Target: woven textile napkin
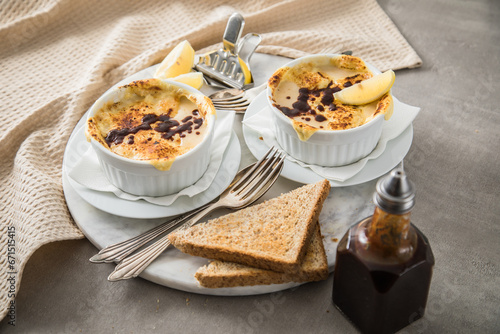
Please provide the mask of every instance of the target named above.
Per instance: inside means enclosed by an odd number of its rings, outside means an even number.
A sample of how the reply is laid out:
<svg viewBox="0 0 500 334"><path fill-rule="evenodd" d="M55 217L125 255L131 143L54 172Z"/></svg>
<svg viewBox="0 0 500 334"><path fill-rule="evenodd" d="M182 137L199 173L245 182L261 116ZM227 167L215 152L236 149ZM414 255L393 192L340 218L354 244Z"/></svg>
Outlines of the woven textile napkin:
<svg viewBox="0 0 500 334"><path fill-rule="evenodd" d="M336 167L326 167L304 163L288 155L287 159L305 168L309 168L321 177L331 180L343 182L349 179L361 171L369 160L376 159L384 152L387 142L399 136L413 121L421 109L405 104L394 98L394 112L392 116L389 120L384 122L380 139L377 145L371 153L366 157L354 163L348 165ZM243 121L243 125L247 126L261 135L268 146L273 146L280 147L275 136L272 124L269 121L272 117L270 108L265 107L254 115Z"/></svg>
<svg viewBox="0 0 500 334"><path fill-rule="evenodd" d="M158 197L138 196L124 192L117 188L109 182L100 166L97 156L92 148L89 148L68 174L72 179L86 187L96 191L107 192L112 192L118 197L127 200L134 201L142 199L146 201L157 205L168 206L174 204L177 199L183 196L192 197L206 190L212 183L221 165L223 156L231 137L234 118L234 112L230 112L218 111L214 134L213 143L209 165L204 175L194 184L172 195Z"/></svg>
<svg viewBox="0 0 500 334"><path fill-rule="evenodd" d="M280 0L258 1L236 0L229 2L218 0L165 1L161 0L127 1L69 0L12 0L3 2L0 8L0 100L0 152L1 244L0 267L0 316L4 317L8 311L7 307L14 298L9 292L12 281L13 289L18 292L24 266L32 253L40 246L52 241L84 237L72 220L65 203L62 185L62 159L67 140L78 121L94 101L111 86L128 76L161 61L171 49L186 38L198 52L205 51L220 45L227 19L234 12L240 12L246 20L243 34L254 32L261 34L264 39L257 51L293 57L314 53L350 50L381 70L406 68L420 65L421 60L380 7L375 0ZM15 257L8 258L8 247L11 240L15 241ZM15 280L6 281L12 274Z"/></svg>

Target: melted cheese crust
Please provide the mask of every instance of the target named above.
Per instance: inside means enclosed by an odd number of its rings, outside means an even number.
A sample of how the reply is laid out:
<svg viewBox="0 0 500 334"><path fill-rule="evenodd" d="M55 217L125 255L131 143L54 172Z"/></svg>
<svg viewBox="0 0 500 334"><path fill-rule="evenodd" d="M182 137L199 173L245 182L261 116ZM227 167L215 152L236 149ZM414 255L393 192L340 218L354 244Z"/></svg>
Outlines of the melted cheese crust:
<svg viewBox="0 0 500 334"><path fill-rule="evenodd" d="M366 65L360 58L346 55L342 55L317 61L302 63L292 67L281 68L270 78L268 83L272 93L275 107L283 111L292 110L288 113L282 112L292 119L292 124L301 140L306 140L315 132L319 130L344 130L358 127L370 121L378 114L392 114L392 98L389 93L374 102L363 105L348 105L328 98L332 90L337 91L372 77L373 73L368 69ZM307 109L308 111L297 112L297 108ZM301 96L301 90L303 95L306 88L308 97ZM303 104L307 100L307 107Z"/></svg>
<svg viewBox="0 0 500 334"><path fill-rule="evenodd" d="M123 94L119 101L110 101L104 104L94 115L87 120L86 129L86 136L88 140L92 138L111 151L121 156L135 160L148 161L159 170L168 170L175 158L191 150L202 141L207 132L209 115L216 112L210 100L205 96L192 94L180 88L156 79L136 81L121 87Z"/></svg>

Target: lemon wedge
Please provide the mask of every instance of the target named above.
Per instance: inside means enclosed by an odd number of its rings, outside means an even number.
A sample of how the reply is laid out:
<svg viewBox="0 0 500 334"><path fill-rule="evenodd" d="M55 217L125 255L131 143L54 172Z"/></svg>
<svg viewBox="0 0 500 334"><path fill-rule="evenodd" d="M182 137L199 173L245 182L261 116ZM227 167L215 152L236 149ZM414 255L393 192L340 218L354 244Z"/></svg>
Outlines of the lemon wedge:
<svg viewBox="0 0 500 334"><path fill-rule="evenodd" d="M371 78L344 89L334 94L334 98L345 104L354 105L363 105L374 101L380 98L390 90L395 81L395 73L391 70L386 71L386 72L376 75Z"/></svg>
<svg viewBox="0 0 500 334"><path fill-rule="evenodd" d="M244 80L244 85L250 84L252 81L252 76L250 71L246 64L242 59L238 57L239 63L244 75L245 81Z"/></svg>
<svg viewBox="0 0 500 334"><path fill-rule="evenodd" d="M173 78L183 74L189 73L194 65L194 57L195 53L193 48L187 40L184 40L174 47L161 63L156 72L154 76L155 78L164 79Z"/></svg>
<svg viewBox="0 0 500 334"><path fill-rule="evenodd" d="M200 89L203 84L203 74L200 72L191 72L184 74L171 78L171 80L186 84L196 89Z"/></svg>

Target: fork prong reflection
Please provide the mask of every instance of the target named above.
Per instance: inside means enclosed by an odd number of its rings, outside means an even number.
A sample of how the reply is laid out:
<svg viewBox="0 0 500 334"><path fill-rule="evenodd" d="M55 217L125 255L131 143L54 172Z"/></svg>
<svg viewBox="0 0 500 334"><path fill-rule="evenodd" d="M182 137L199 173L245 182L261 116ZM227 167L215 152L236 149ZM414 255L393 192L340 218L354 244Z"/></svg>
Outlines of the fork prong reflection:
<svg viewBox="0 0 500 334"><path fill-rule="evenodd" d="M255 163L253 167L243 175L241 179L236 183L235 184L232 189L237 190L241 185L246 183L249 178L251 179L255 178L256 172L254 175L254 171L258 169L262 169L262 163L267 159L269 155L273 154L275 153L271 153L276 149L272 146L266 153L259 161Z"/></svg>

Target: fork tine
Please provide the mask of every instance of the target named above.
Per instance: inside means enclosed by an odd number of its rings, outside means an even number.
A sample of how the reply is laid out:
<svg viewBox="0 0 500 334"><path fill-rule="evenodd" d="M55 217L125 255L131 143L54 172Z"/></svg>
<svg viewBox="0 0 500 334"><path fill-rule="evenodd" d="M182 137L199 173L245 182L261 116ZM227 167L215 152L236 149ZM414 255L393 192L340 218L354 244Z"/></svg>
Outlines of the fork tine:
<svg viewBox="0 0 500 334"><path fill-rule="evenodd" d="M233 111L237 113L244 113L247 109L247 107L233 108L222 108L216 107L215 106L216 110L229 111Z"/></svg>
<svg viewBox="0 0 500 334"><path fill-rule="evenodd" d="M243 98L245 93L242 91L241 93L234 95L226 97L213 97L210 99L214 102L216 101L218 102L231 101Z"/></svg>
<svg viewBox="0 0 500 334"><path fill-rule="evenodd" d="M265 187L270 180L274 177L280 174L284 161L285 155L279 152L278 154L269 159L270 162L265 169L261 171L257 178L254 179L243 187L237 191L237 195L244 199L257 193Z"/></svg>
<svg viewBox="0 0 500 334"><path fill-rule="evenodd" d="M211 98L212 102L215 103L232 103L245 100L245 96L241 95L238 96L226 98Z"/></svg>
<svg viewBox="0 0 500 334"><path fill-rule="evenodd" d="M248 107L250 103L248 102L250 101L243 100L245 101L240 101L236 103L221 103L213 102L213 105L216 107L222 108L241 107Z"/></svg>
<svg viewBox="0 0 500 334"><path fill-rule="evenodd" d="M267 172L273 166L277 151L273 150L272 155L264 161L252 175L250 175L248 181L243 184L239 185L239 187L235 187L232 192L238 192L240 193L245 189L250 186L253 186L255 182L257 182L261 179L262 175L263 174Z"/></svg>
<svg viewBox="0 0 500 334"><path fill-rule="evenodd" d="M212 103L215 104L219 104L223 105L228 104L233 104L245 102L248 100L244 97L240 97L240 98L228 100L224 99L225 100L212 99Z"/></svg>
<svg viewBox="0 0 500 334"><path fill-rule="evenodd" d="M270 155L274 155L275 151L275 147L271 147L265 155L257 162L254 165L248 172L244 174L238 182L233 186L232 190L234 193L234 191L252 181L255 177L261 173L261 171L268 162L268 158Z"/></svg>
<svg viewBox="0 0 500 334"><path fill-rule="evenodd" d="M236 189L248 181L249 177L252 180L255 175L254 176L254 171L262 167L262 163L266 161L267 158L270 154L276 150L274 146L272 146L261 159L252 166L252 168L247 171L234 185L232 189Z"/></svg>
<svg viewBox="0 0 500 334"><path fill-rule="evenodd" d="M257 188L252 190L252 193L247 193L244 198L252 197L256 194L260 192L266 187L270 181L272 186L281 173L284 163L286 157L285 153L279 157L277 164L276 162L273 167L264 180L259 183Z"/></svg>

